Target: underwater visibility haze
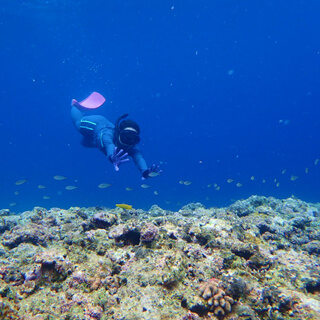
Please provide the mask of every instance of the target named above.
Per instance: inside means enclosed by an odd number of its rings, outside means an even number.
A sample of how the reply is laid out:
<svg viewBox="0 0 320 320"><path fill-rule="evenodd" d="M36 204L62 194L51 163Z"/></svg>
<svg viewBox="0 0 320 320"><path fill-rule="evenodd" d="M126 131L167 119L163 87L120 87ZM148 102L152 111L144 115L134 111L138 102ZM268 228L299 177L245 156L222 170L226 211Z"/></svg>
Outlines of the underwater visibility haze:
<svg viewBox="0 0 320 320"><path fill-rule="evenodd" d="M308 202L319 202L320 190L320 144L319 140L320 98L320 2L313 0L271 1L200 0L170 1L82 1L64 0L30 1L4 0L0 9L1 47L0 55L1 75L1 107L0 130L1 134L0 207L18 213L38 206L45 207L98 206L115 207L115 203L125 203L137 208L147 209L154 204L174 211L191 202L200 202L205 206L224 206L252 195L273 196L280 199L294 196ZM159 164L163 171L161 175L142 181L140 173L131 161L122 165L117 173L104 154L97 149L82 147L80 134L75 130L70 117L71 99L82 100L94 91L101 93L107 99L101 108L88 112L93 115L97 112L112 122L125 113L139 124L141 129L140 147L148 165Z"/></svg>
<svg viewBox="0 0 320 320"><path fill-rule="evenodd" d="M49 319L124 320L209 320L320 320L320 315L320 52L320 0L240 0L167 0L157 1L135 0L2 0L0 4L1 135L0 206L0 319L39 320ZM140 172L132 159L116 168L117 160L108 152L113 163L97 148L83 146L80 131L95 136L97 145L116 132L111 128L123 114L130 114L120 124L119 142L127 143L141 139L138 145L147 163L140 162ZM98 108L86 111L84 120L79 110L89 95L104 103ZM102 132L97 115L110 126ZM149 178L142 180L147 168L155 169ZM130 151L137 161L137 150L133 147ZM162 172L155 172L158 164Z"/></svg>

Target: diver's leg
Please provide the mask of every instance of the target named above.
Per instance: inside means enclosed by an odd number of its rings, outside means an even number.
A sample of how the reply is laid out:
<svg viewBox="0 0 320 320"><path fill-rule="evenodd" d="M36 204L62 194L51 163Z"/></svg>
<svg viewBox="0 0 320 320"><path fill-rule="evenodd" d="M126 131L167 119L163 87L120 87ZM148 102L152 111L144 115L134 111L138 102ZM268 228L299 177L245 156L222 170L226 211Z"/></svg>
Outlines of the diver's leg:
<svg viewBox="0 0 320 320"><path fill-rule="evenodd" d="M82 112L77 108L74 106L72 106L71 110L71 114L72 120L75 126L78 131L80 130L81 120L83 116Z"/></svg>

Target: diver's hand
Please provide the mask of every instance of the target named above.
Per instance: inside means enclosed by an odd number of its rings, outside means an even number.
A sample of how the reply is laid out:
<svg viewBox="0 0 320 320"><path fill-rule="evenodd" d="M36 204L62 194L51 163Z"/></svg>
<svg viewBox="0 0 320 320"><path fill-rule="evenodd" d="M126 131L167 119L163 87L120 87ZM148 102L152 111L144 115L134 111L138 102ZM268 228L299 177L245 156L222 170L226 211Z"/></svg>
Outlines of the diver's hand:
<svg viewBox="0 0 320 320"><path fill-rule="evenodd" d="M125 158L128 156L128 153L124 152L123 149L120 149L118 153L117 151L117 147L116 146L113 152L112 156L109 157L109 159L112 163L113 164L116 171L119 171L119 165L125 162L129 161L129 158Z"/></svg>
<svg viewBox="0 0 320 320"><path fill-rule="evenodd" d="M159 165L157 165L153 164L152 166L143 172L142 176L142 180L144 180L150 177L154 177L162 173L162 171L159 167Z"/></svg>

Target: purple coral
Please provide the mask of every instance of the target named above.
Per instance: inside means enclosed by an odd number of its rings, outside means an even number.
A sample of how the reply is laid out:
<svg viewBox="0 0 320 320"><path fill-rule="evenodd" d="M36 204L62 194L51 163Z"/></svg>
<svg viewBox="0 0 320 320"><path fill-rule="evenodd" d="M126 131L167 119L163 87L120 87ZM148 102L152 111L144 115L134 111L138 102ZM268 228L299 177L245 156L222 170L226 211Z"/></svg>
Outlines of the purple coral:
<svg viewBox="0 0 320 320"><path fill-rule="evenodd" d="M85 272L79 271L75 272L74 272L72 276L72 278L74 281L75 282L80 284L86 282L86 275L83 273Z"/></svg>
<svg viewBox="0 0 320 320"><path fill-rule="evenodd" d="M100 319L102 315L103 309L99 306L93 306L89 305L85 313L88 317L88 319L92 320L95 319Z"/></svg>
<svg viewBox="0 0 320 320"><path fill-rule="evenodd" d="M40 278L42 274L41 268L39 267L35 267L34 270L27 272L24 274L25 280L26 282L34 280L36 280L40 279Z"/></svg>
<svg viewBox="0 0 320 320"><path fill-rule="evenodd" d="M198 320L200 319L198 315L196 313L192 313L190 310L187 315L186 315L180 320Z"/></svg>
<svg viewBox="0 0 320 320"><path fill-rule="evenodd" d="M151 223L147 223L141 231L140 238L141 242L145 243L149 243L155 240L158 236L158 232L159 232L157 227Z"/></svg>
<svg viewBox="0 0 320 320"><path fill-rule="evenodd" d="M92 221L96 228L108 228L116 222L116 216L104 211L101 211L93 215Z"/></svg>

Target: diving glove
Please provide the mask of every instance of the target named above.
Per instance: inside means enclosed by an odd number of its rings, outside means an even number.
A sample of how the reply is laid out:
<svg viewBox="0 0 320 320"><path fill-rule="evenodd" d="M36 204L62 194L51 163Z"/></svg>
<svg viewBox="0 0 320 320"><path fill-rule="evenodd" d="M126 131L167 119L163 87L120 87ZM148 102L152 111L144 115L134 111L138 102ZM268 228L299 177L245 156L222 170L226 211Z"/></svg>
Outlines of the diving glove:
<svg viewBox="0 0 320 320"><path fill-rule="evenodd" d="M129 158L125 158L128 156L128 153L124 152L123 149L120 149L118 153L117 151L117 147L115 147L113 152L112 156L109 157L109 159L114 166L115 170L118 171L119 171L119 165L125 162L129 161Z"/></svg>

